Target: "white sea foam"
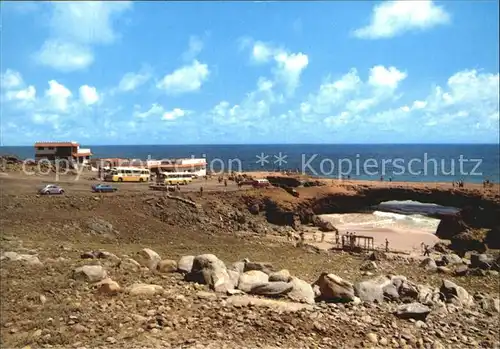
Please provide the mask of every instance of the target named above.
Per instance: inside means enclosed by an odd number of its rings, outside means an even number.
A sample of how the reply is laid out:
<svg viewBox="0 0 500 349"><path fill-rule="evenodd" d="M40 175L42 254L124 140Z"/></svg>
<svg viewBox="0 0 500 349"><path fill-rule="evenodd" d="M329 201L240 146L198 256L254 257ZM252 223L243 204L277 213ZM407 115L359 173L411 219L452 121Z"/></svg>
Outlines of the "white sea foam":
<svg viewBox="0 0 500 349"><path fill-rule="evenodd" d="M379 211L375 211L372 213L336 214L324 215L325 219L331 221L333 225L345 226L351 229L383 229L403 229L420 230L423 232L435 233L440 220L438 219L428 217L418 214L413 214L409 215L390 212Z"/></svg>

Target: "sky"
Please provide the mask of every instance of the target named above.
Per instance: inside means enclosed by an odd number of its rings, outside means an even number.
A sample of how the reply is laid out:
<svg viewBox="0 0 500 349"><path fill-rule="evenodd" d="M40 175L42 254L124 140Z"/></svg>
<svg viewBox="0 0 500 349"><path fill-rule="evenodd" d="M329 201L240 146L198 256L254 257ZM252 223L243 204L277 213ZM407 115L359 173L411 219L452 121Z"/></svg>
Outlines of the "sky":
<svg viewBox="0 0 500 349"><path fill-rule="evenodd" d="M227 2L2 2L1 59L1 142L4 146L31 145L36 141L75 141L91 145L146 144L381 143L497 143L499 139L499 1L418 1L372 2L280 2L251 1Z"/></svg>

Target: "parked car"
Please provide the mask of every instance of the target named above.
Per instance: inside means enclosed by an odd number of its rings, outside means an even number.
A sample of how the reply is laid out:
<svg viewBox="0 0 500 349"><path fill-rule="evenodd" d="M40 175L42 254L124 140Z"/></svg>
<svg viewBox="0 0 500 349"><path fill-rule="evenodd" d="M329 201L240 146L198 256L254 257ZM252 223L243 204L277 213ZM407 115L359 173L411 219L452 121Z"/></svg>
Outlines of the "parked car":
<svg viewBox="0 0 500 349"><path fill-rule="evenodd" d="M113 192L117 191L117 188L112 186L108 184L98 184L96 185L92 185L92 190L95 192Z"/></svg>
<svg viewBox="0 0 500 349"><path fill-rule="evenodd" d="M64 194L64 189L61 187L57 185L51 184L46 185L46 186L39 190L39 194L43 195L58 194Z"/></svg>

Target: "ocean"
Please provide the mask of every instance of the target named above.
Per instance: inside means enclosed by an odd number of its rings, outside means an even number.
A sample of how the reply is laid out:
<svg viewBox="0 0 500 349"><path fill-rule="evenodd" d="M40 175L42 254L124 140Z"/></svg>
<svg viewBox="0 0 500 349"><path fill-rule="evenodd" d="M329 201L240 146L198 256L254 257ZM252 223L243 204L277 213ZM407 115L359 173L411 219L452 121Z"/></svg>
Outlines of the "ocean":
<svg viewBox="0 0 500 349"><path fill-rule="evenodd" d="M303 144L269 145L121 145L117 146L81 145L85 148L91 148L94 158L110 158L159 159L205 157L212 171L283 170L297 170L310 175L337 178L346 178L368 180L379 180L381 176L386 180L420 182L449 182L458 180L479 183L486 179L495 182L500 182L499 160L499 144L463 145L442 144L438 145L426 144L413 144L409 145L395 144L357 145ZM0 147L0 155L15 155L23 159L35 157L33 147L6 147Z"/></svg>

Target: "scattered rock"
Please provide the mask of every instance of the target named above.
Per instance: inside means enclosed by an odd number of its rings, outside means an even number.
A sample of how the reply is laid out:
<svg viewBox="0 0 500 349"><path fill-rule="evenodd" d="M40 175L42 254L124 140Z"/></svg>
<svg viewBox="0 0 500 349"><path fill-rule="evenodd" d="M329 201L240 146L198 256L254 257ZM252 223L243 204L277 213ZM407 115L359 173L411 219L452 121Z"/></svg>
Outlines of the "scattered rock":
<svg viewBox="0 0 500 349"><path fill-rule="evenodd" d="M466 276L468 274L469 270L468 266L464 264L463 265L459 265L455 270L455 275L458 276Z"/></svg>
<svg viewBox="0 0 500 349"><path fill-rule="evenodd" d="M420 267L424 268L426 270L432 271L436 271L437 269L437 265L433 258L427 257L427 258L423 260L420 264Z"/></svg>
<svg viewBox="0 0 500 349"><path fill-rule="evenodd" d="M378 269L376 262L372 261L366 261L361 264L360 269L362 271L373 271Z"/></svg>
<svg viewBox="0 0 500 349"><path fill-rule="evenodd" d="M177 263L175 260L165 259L167 260L162 260L158 263L157 268L158 271L162 273L172 273L177 271L178 269Z"/></svg>
<svg viewBox="0 0 500 349"><path fill-rule="evenodd" d="M103 280L107 277L107 273L105 269L100 265L87 265L74 269L73 274L73 278L76 280L81 280L93 283Z"/></svg>
<svg viewBox="0 0 500 349"><path fill-rule="evenodd" d="M1 260L7 260L11 261L20 262L30 266L34 266L39 267L44 266L36 255L26 254L19 254L16 252L5 252L0 259Z"/></svg>
<svg viewBox="0 0 500 349"><path fill-rule="evenodd" d="M478 268L483 270L487 270L491 268L495 262L494 258L491 256L484 254L472 254L470 259L471 263L471 268Z"/></svg>
<svg viewBox="0 0 500 349"><path fill-rule="evenodd" d="M440 266L437 268L437 272L439 273L446 274L451 274L452 272L453 271L449 268L444 266Z"/></svg>
<svg viewBox="0 0 500 349"><path fill-rule="evenodd" d="M499 313L500 311L500 300L497 298L485 297L487 298L482 299L479 304L484 311L487 311Z"/></svg>
<svg viewBox="0 0 500 349"><path fill-rule="evenodd" d="M163 287L159 285L150 284L136 283L127 288L126 291L131 295L137 296L138 295L153 296L157 294L161 294L165 291Z"/></svg>
<svg viewBox="0 0 500 349"><path fill-rule="evenodd" d="M373 344L378 344L378 338L377 334L376 334L372 332L371 332L366 335L366 336L370 343L371 342Z"/></svg>
<svg viewBox="0 0 500 349"><path fill-rule="evenodd" d="M419 303L410 303L408 304L404 304L399 306L396 311L396 316L403 319L412 319L424 321L431 311L429 307Z"/></svg>
<svg viewBox="0 0 500 349"><path fill-rule="evenodd" d="M117 282L109 278L107 278L97 283L97 289L99 293L109 295L117 295L120 291L121 293L121 288Z"/></svg>
<svg viewBox="0 0 500 349"><path fill-rule="evenodd" d="M288 282L291 280L291 276L290 272L286 269L282 269L282 270L269 274L269 281L273 282L276 281Z"/></svg>

